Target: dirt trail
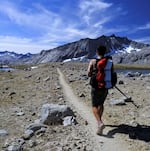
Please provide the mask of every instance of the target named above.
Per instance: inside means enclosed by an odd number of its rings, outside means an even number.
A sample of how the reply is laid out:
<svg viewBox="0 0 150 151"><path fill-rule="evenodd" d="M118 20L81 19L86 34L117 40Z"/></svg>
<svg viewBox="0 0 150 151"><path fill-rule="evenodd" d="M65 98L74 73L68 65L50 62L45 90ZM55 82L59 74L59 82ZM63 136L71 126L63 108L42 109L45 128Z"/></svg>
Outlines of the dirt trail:
<svg viewBox="0 0 150 151"><path fill-rule="evenodd" d="M129 151L128 146L124 140L120 140L120 138L109 138L106 136L100 136L96 135L96 121L92 113L91 108L86 105L85 103L81 102L79 98L74 94L72 89L67 83L65 80L64 76L60 70L61 69L57 68L58 74L59 72L59 77L60 83L62 87L64 95L69 103L74 106L75 110L80 114L82 118L88 122L87 129L90 133L92 140L93 138L96 146L97 146L96 150L111 151ZM105 129L105 133L106 133L111 129L107 127L106 127Z"/></svg>

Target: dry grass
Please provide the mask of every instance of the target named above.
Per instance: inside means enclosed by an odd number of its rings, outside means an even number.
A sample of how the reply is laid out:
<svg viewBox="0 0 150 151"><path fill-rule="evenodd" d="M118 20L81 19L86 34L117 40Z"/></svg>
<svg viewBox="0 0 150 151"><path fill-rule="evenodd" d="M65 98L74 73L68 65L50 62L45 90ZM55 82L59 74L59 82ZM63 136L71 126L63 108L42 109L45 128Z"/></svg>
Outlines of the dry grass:
<svg viewBox="0 0 150 151"><path fill-rule="evenodd" d="M130 65L128 64L116 64L114 65L115 69L124 69L122 70L127 69L134 69L132 70L136 69L145 70L150 70L150 64L141 64L143 65L135 64ZM11 65L10 67L17 69L26 69L32 67L30 66L35 66L37 65L25 64L23 65ZM55 64L54 67L57 66L55 65L60 63L53 62L55 63L50 62L52 63L38 64L37 66L45 67L49 66L53 64ZM73 63L76 64L82 64L88 66L88 63Z"/></svg>
<svg viewBox="0 0 150 151"><path fill-rule="evenodd" d="M121 64L115 64L114 68L115 66L115 69L135 69L146 70L150 70L150 64L142 65L135 65Z"/></svg>

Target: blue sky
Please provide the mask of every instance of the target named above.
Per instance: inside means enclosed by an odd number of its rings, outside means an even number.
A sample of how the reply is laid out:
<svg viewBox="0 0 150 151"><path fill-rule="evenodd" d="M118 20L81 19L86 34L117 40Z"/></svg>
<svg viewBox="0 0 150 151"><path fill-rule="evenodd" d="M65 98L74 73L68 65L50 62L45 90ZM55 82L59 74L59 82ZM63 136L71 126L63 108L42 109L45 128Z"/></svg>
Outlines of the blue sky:
<svg viewBox="0 0 150 151"><path fill-rule="evenodd" d="M96 38L102 35L108 35L114 34L118 36L124 36L134 40L146 43L150 43L150 14L149 12L150 0L63 0L0 0L0 51L6 51L4 50L14 51L18 53L28 53L26 52L37 53L43 50L47 50L61 45L67 43L89 37L90 38Z"/></svg>

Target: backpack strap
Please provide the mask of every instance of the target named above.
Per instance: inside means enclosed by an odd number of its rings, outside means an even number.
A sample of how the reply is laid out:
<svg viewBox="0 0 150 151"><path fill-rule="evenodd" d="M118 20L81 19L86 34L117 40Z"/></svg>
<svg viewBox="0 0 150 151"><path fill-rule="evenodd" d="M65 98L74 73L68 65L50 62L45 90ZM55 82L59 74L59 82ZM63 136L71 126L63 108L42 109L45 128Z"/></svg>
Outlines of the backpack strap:
<svg viewBox="0 0 150 151"><path fill-rule="evenodd" d="M97 65L100 59L96 59L95 63L93 67L94 67L93 72L97 73L98 72Z"/></svg>

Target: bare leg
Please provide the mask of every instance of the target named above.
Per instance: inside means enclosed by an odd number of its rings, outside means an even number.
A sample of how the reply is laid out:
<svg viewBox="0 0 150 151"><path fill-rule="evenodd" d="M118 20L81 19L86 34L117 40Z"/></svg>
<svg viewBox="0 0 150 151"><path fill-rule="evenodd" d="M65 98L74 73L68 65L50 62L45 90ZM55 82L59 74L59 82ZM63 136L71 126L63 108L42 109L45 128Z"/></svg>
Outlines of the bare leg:
<svg viewBox="0 0 150 151"><path fill-rule="evenodd" d="M104 112L104 106L102 105L98 107L99 113L100 123L104 123L102 121L103 110Z"/></svg>
<svg viewBox="0 0 150 151"><path fill-rule="evenodd" d="M102 117L104 109L104 106L102 105L98 107L93 107L92 110L93 108L93 112L98 124L98 129L97 134L100 135L101 135L104 128L105 127L102 121Z"/></svg>
<svg viewBox="0 0 150 151"><path fill-rule="evenodd" d="M92 110L93 108L93 112L98 124L102 124L103 122L102 121L102 117L104 108L102 104L101 106L97 107L93 107Z"/></svg>

